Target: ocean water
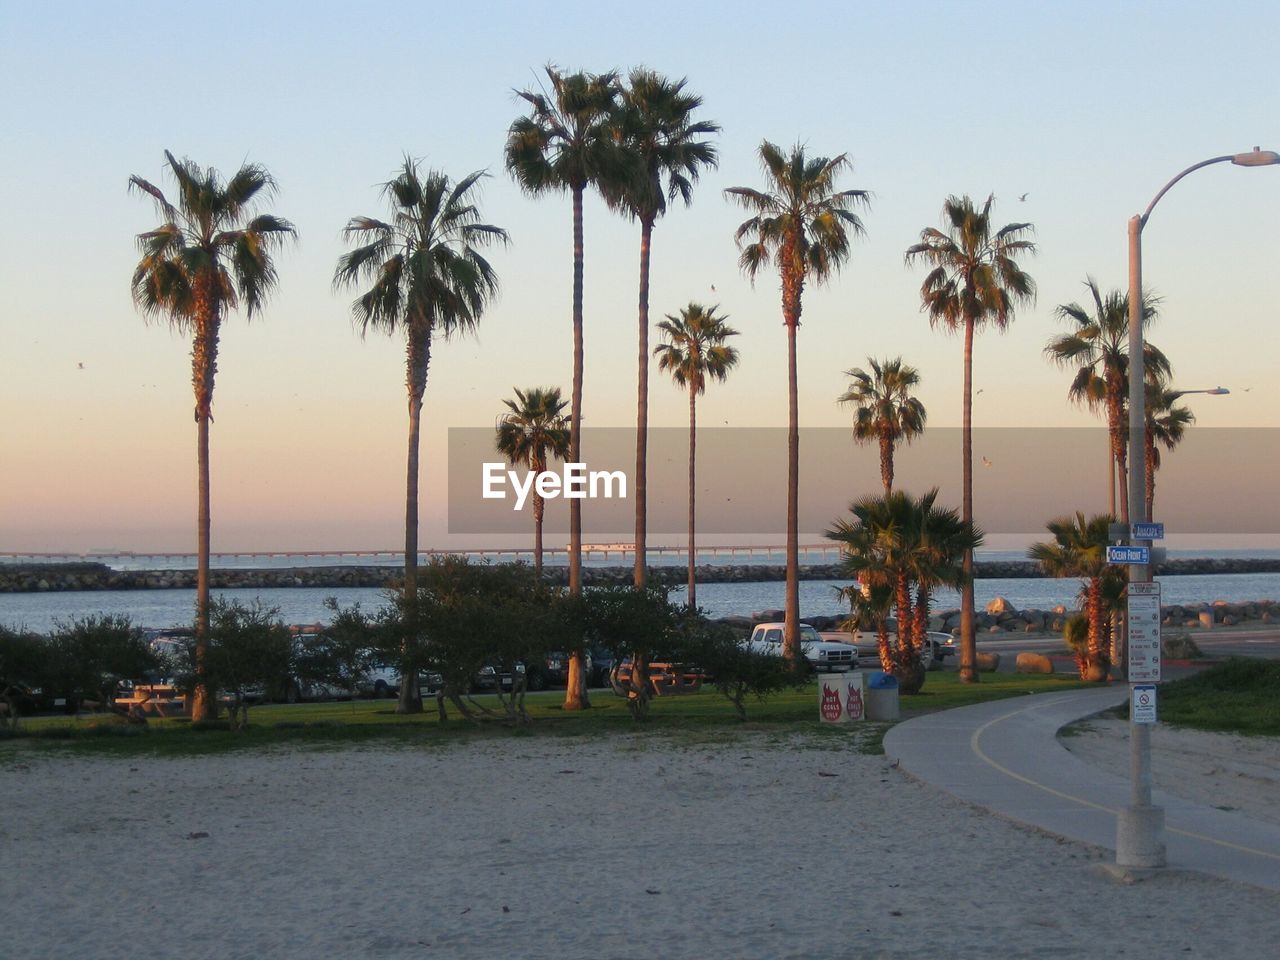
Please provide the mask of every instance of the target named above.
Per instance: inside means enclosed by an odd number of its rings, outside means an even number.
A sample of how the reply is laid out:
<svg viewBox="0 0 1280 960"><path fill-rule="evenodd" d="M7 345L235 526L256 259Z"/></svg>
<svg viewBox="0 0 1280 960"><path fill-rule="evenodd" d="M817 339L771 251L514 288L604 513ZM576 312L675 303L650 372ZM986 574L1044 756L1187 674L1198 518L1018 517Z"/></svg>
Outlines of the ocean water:
<svg viewBox="0 0 1280 960"><path fill-rule="evenodd" d="M67 621L86 615L108 613L129 615L135 624L148 627L165 627L189 623L194 613L195 590L138 590L0 594L0 624L46 632L59 620ZM281 618L290 623L325 622L331 617L324 600L333 596L343 606L358 602L367 611L376 610L386 602L381 588L240 588L214 591L214 595L248 604L256 601L278 609ZM1280 574L1227 574L1160 577L1164 604L1185 604L1218 600L1238 602L1280 598ZM1081 583L1072 579L988 579L975 582L976 605L980 608L999 595L1018 608L1049 609L1059 604L1072 608ZM711 616L744 615L784 606L785 584L781 582L699 584L696 602ZM848 608L838 600L836 590L848 582L834 581L801 581L800 588L801 616L838 615ZM934 610L958 607L958 594L942 590L935 599ZM684 600L684 587L671 591L672 600Z"/></svg>

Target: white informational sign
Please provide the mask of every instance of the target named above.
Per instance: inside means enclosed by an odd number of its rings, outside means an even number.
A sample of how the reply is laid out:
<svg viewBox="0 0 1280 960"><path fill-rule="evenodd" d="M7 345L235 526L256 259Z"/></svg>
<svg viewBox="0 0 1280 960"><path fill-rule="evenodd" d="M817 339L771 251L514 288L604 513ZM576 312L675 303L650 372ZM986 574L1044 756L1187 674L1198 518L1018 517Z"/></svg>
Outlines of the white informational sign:
<svg viewBox="0 0 1280 960"><path fill-rule="evenodd" d="M859 670L839 674L820 674L818 686L820 719L825 723L845 723L863 720L865 716L865 700L863 684L863 675Z"/></svg>
<svg viewBox="0 0 1280 960"><path fill-rule="evenodd" d="M1161 654L1160 645L1161 597L1160 584L1155 582L1131 582L1128 586L1127 622L1128 678L1131 682L1159 682L1161 678Z"/></svg>
<svg viewBox="0 0 1280 960"><path fill-rule="evenodd" d="M1157 710L1156 706L1157 688L1155 684L1136 684L1131 686L1131 702L1130 706L1132 722L1140 724L1153 724L1157 722Z"/></svg>

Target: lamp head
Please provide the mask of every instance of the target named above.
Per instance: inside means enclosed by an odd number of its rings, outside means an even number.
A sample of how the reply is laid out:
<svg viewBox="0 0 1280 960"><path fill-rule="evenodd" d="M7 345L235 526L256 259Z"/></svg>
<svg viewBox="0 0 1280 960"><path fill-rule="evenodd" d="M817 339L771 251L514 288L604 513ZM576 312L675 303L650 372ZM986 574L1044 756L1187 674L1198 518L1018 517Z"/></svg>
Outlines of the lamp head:
<svg viewBox="0 0 1280 960"><path fill-rule="evenodd" d="M1221 395L1226 395L1230 394L1230 389L1219 386L1206 391L1207 394L1216 396Z"/></svg>
<svg viewBox="0 0 1280 960"><path fill-rule="evenodd" d="M1249 167L1280 164L1280 155L1273 151L1262 151L1256 145L1252 151L1233 155L1230 161L1236 165Z"/></svg>

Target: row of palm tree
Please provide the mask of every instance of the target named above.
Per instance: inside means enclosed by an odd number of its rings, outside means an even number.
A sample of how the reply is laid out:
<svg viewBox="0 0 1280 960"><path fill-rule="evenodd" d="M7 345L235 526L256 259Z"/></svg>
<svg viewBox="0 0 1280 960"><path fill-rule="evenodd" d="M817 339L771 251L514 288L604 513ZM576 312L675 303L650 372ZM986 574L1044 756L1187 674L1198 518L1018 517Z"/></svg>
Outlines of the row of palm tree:
<svg viewBox="0 0 1280 960"><path fill-rule="evenodd" d="M529 110L508 129L504 163L521 187L532 195L568 191L573 211L572 379L566 457L580 463L583 365L583 201L588 187L641 225L639 286L635 584L645 580L649 269L653 230L672 202L689 203L700 172L717 163L713 122L694 118L703 102L680 82L640 68L623 80L617 73L566 73L546 67L547 88L517 92ZM406 157L397 175L382 187L391 218L353 217L343 234L356 247L341 257L334 274L335 288L364 287L351 309L358 328L405 336L409 427L406 473L405 587L413 597L418 555L419 429L433 339L473 329L497 293L499 281L483 249L509 241L505 230L482 221L474 196L482 171L455 181ZM221 319L241 302L255 315L276 283L273 253L295 230L287 220L255 209L276 187L266 169L247 163L230 180L166 153L168 167L179 187L176 206L153 184L135 175L130 187L153 197L163 223L138 237L142 256L133 278L134 299L147 317L162 317L191 336L200 482L198 527L197 658L207 629L209 529L208 432ZM788 339L788 438L786 651L798 660L798 407L796 343L805 286L832 280L851 256L851 241L865 231L857 212L870 202L867 190L840 189L838 180L850 167L848 156L810 156L801 144L785 150L765 140L758 150L765 178L764 188L731 187L724 194L752 214L735 231L741 269L752 281L770 267L780 278L782 316ZM943 204L943 229L925 228L905 259L930 267L921 287L922 308L933 325L964 333L962 519L972 525L972 355L974 334L985 325L1006 328L1018 307L1033 300L1036 286L1019 261L1035 251L1027 222L994 227L992 205L952 196ZM691 473L694 469L696 401L708 378L722 380L737 353L722 341L733 333L713 309L694 304L662 326L673 339L657 349L660 365L691 391ZM899 360L848 373L855 381L842 400L864 406L872 401L869 384L881 379L887 394L875 401L897 405L899 433L879 439L885 493L892 492L892 445L923 429L924 409L908 394L919 375ZM1080 397L1105 404L1112 424L1115 369L1107 366L1113 304L1092 286L1098 317L1070 304L1060 313L1080 323L1073 342L1053 349L1063 363L1103 356L1099 372L1080 382ZM962 603L961 678L975 681L971 551ZM581 500L570 500L569 590L581 589ZM716 351L688 353L698 333L687 324L694 315L721 337ZM567 709L587 705L581 662L571 666ZM1190 420L1169 408L1165 437L1174 438ZM400 709L415 710L416 691L406 683ZM869 423L854 427L861 440L873 435Z"/></svg>

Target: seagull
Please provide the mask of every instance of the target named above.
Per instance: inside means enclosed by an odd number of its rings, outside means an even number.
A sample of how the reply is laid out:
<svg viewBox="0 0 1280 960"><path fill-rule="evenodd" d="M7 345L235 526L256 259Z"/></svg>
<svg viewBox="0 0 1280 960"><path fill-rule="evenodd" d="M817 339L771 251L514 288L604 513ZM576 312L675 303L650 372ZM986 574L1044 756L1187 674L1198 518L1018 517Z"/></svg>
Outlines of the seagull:
<svg viewBox="0 0 1280 960"><path fill-rule="evenodd" d="M991 467L994 462L984 455L981 459L985 467Z"/></svg>
<svg viewBox="0 0 1280 960"><path fill-rule="evenodd" d="M716 292L716 288L715 284L711 284L710 288L711 292Z"/></svg>
<svg viewBox="0 0 1280 960"><path fill-rule="evenodd" d="M78 362L77 365L77 369L82 370L86 369L85 368L84 363L82 362Z"/></svg>
<svg viewBox="0 0 1280 960"><path fill-rule="evenodd" d="M1025 192L1019 196L1019 202L1025 202L1027 197L1029 196L1029 192Z"/></svg>
<svg viewBox="0 0 1280 960"><path fill-rule="evenodd" d="M981 394L984 390L986 388L979 388L981 389L977 390L975 395Z"/></svg>

